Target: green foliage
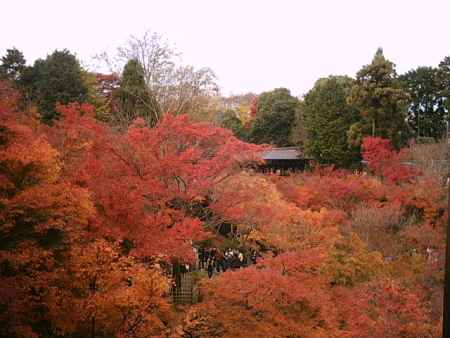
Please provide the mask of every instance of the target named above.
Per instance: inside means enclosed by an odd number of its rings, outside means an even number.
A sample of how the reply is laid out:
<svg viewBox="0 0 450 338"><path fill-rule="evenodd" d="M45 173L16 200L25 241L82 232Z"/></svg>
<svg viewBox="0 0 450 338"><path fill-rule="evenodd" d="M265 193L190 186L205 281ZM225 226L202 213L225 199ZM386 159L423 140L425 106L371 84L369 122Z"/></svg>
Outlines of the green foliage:
<svg viewBox="0 0 450 338"><path fill-rule="evenodd" d="M108 119L108 115L110 112L110 106L108 100L104 96L100 95L99 91L97 88L97 82L96 75L87 71L83 71L83 81L85 86L87 90L86 97L86 102L92 105L95 109L95 115L98 120L106 122Z"/></svg>
<svg viewBox="0 0 450 338"><path fill-rule="evenodd" d="M347 132L347 141L350 147L359 147L362 143L364 136L365 127L364 122L360 121L351 125Z"/></svg>
<svg viewBox="0 0 450 338"><path fill-rule="evenodd" d="M441 93L445 100L447 112L450 110L450 56L446 56L441 63L440 61L438 74L441 87Z"/></svg>
<svg viewBox="0 0 450 338"><path fill-rule="evenodd" d="M445 105L445 98L443 95L441 82L438 69L431 67L419 67L408 72L400 77L404 87L407 91L410 97L407 120L411 129L417 137L431 137L437 139L441 138L446 129L447 111Z"/></svg>
<svg viewBox="0 0 450 338"><path fill-rule="evenodd" d="M0 78L5 78L14 81L19 81L24 70L26 63L23 53L14 47L11 49L7 49L6 55L1 58L0 71Z"/></svg>
<svg viewBox="0 0 450 338"><path fill-rule="evenodd" d="M378 136L389 139L394 146L398 148L405 144L409 136L409 130L405 121L407 108L408 95L404 89L402 89L396 75L395 65L384 57L382 49L379 48L374 57L371 64L364 66L357 74L356 80L351 90L348 101L359 110L362 118L361 127L362 136Z"/></svg>
<svg viewBox="0 0 450 338"><path fill-rule="evenodd" d="M222 118L220 123L221 127L231 130L236 137L242 140L246 140L248 136L246 131L244 128L242 121L237 117L235 112L230 110L225 112Z"/></svg>
<svg viewBox="0 0 450 338"><path fill-rule="evenodd" d="M358 148L348 144L347 139L347 132L352 125L358 121L359 117L355 109L350 106L346 101L347 94L353 82L352 78L332 76L317 81L314 87L305 97L302 107L302 112L306 137L304 146L307 153L322 163L331 163L341 166L346 166L358 159Z"/></svg>
<svg viewBox="0 0 450 338"><path fill-rule="evenodd" d="M144 73L142 66L137 60L131 58L125 66L123 72L120 86L114 94L115 101L117 102L117 108L112 117L120 124L125 127L129 125L135 118L140 117L144 119L149 126L154 126L158 119L160 113L158 105L155 98L151 94L145 82Z"/></svg>
<svg viewBox="0 0 450 338"><path fill-rule="evenodd" d="M296 111L290 137L292 143L298 147L300 149L304 150L305 146L306 136L306 132L304 120L304 100L300 100L298 108Z"/></svg>
<svg viewBox="0 0 450 338"><path fill-rule="evenodd" d="M22 78L20 82L32 101L36 103L42 116L42 120L47 123L51 124L53 120L60 116L55 109L57 103L66 104L72 102L77 102L81 103L86 102L87 98L88 89L83 78L83 71L76 57L66 49L61 51L56 50L44 60L38 59L32 67L25 68Z"/></svg>
<svg viewBox="0 0 450 338"><path fill-rule="evenodd" d="M296 111L299 106L299 100L291 95L289 90L284 88L279 88L272 91L263 93L259 96L258 101L257 115L250 133L250 140L255 143L267 143L279 146L288 146L293 144L290 138L291 130L294 124Z"/></svg>

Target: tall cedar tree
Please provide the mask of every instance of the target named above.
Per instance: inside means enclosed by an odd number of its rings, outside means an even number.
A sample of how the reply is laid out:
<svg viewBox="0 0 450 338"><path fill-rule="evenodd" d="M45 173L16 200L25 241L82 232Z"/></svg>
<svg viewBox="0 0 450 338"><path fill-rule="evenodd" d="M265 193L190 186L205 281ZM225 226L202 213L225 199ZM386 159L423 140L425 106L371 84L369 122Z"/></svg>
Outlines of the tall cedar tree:
<svg viewBox="0 0 450 338"><path fill-rule="evenodd" d="M46 123L51 124L53 120L58 118L59 114L56 110L56 103L66 104L72 102L76 102L81 103L86 102L87 98L88 89L83 75L84 73L76 57L66 49L60 51L56 50L44 60L40 59L36 60L33 66L25 68L21 83L33 102L37 105L42 115L42 120Z"/></svg>
<svg viewBox="0 0 450 338"><path fill-rule="evenodd" d="M371 64L364 66L357 74L356 81L351 91L349 98L349 103L355 105L359 110L362 117L362 121L351 127L350 139L354 140L356 139L361 140L361 136L377 136L389 139L397 149L406 142L409 136L409 131L406 122L406 116L408 95L401 87L396 75L395 65L384 57L383 50L379 48L374 57Z"/></svg>
<svg viewBox="0 0 450 338"><path fill-rule="evenodd" d="M259 96L258 101L257 114L254 123L250 132L250 141L257 143L266 143L278 146L287 146L292 145L290 138L291 129L294 123L296 111L299 106L299 100L291 95L290 90L283 88L279 88L272 91L263 93Z"/></svg>
<svg viewBox="0 0 450 338"><path fill-rule="evenodd" d="M142 66L137 60L132 59L125 65L120 86L114 95L116 102L116 110L113 114L113 120L123 127L128 127L135 118L140 117L144 119L149 126L155 126L159 113L159 107L155 99L151 94L149 89L145 82L144 73Z"/></svg>
<svg viewBox="0 0 450 338"><path fill-rule="evenodd" d="M347 77L338 77L332 76L317 81L314 87L305 97L302 107L302 112L306 134L305 147L306 152L322 163L335 164L339 166L346 166L358 159L358 148L348 144L347 139L347 132L351 125L358 122L359 118L356 110L349 105L346 101L347 94L353 83L353 80Z"/></svg>
<svg viewBox="0 0 450 338"><path fill-rule="evenodd" d="M410 96L407 119L409 126L414 133L416 137L430 137L436 139L441 138L446 129L447 114L447 110L445 106L445 98L443 95L441 78L438 69L431 67L419 67L400 76L400 80Z"/></svg>

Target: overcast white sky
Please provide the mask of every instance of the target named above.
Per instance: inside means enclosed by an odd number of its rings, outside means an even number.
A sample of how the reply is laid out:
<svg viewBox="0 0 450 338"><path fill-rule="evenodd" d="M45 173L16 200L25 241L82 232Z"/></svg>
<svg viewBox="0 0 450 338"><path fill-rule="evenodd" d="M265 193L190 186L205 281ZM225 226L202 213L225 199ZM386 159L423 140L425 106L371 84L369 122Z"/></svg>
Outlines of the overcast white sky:
<svg viewBox="0 0 450 338"><path fill-rule="evenodd" d="M151 1L79 0L75 1L25 0L19 1L5 1L1 3L2 17L0 21L0 55L4 55L6 49L15 46L24 53L28 63L57 49L69 48L87 65L94 54L123 43L130 34L141 35L148 29L162 34L182 52L184 61L197 67L208 66L215 71L223 94L266 91L278 87L288 87L295 96L306 93L318 78L332 74L343 74L354 75L362 65L369 63L378 46L383 47L386 56L396 64L399 74L420 65L437 65L446 55L450 55L450 0L342 0L276 1L252 0L203 1L171 0Z"/></svg>

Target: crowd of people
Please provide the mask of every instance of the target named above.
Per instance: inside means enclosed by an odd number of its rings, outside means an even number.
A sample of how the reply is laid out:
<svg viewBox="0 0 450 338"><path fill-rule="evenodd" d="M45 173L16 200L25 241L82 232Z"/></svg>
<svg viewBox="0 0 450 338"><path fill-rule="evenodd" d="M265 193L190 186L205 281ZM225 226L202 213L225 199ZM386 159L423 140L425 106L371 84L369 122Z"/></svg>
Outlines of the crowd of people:
<svg viewBox="0 0 450 338"><path fill-rule="evenodd" d="M210 278L216 273L224 272L230 269L236 269L252 264L256 263L257 253L253 250L248 256L239 250L230 248L225 249L223 252L217 248L208 248L200 247L198 250L198 265L199 269L203 269L207 271L209 278Z"/></svg>

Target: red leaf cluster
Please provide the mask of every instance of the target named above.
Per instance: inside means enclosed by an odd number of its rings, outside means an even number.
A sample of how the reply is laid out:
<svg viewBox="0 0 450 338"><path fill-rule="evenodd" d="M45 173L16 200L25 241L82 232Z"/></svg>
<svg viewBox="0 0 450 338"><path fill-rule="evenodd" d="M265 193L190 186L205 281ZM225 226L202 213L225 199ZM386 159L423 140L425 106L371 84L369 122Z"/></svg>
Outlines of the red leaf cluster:
<svg viewBox="0 0 450 338"><path fill-rule="evenodd" d="M368 168L374 173L381 176L390 181L395 183L408 182L412 182L420 175L420 171L414 167L412 163L408 163L405 161L406 153L405 151L396 152L392 147L389 140L378 137L367 137L363 139L362 146L362 155L364 160L367 161Z"/></svg>

